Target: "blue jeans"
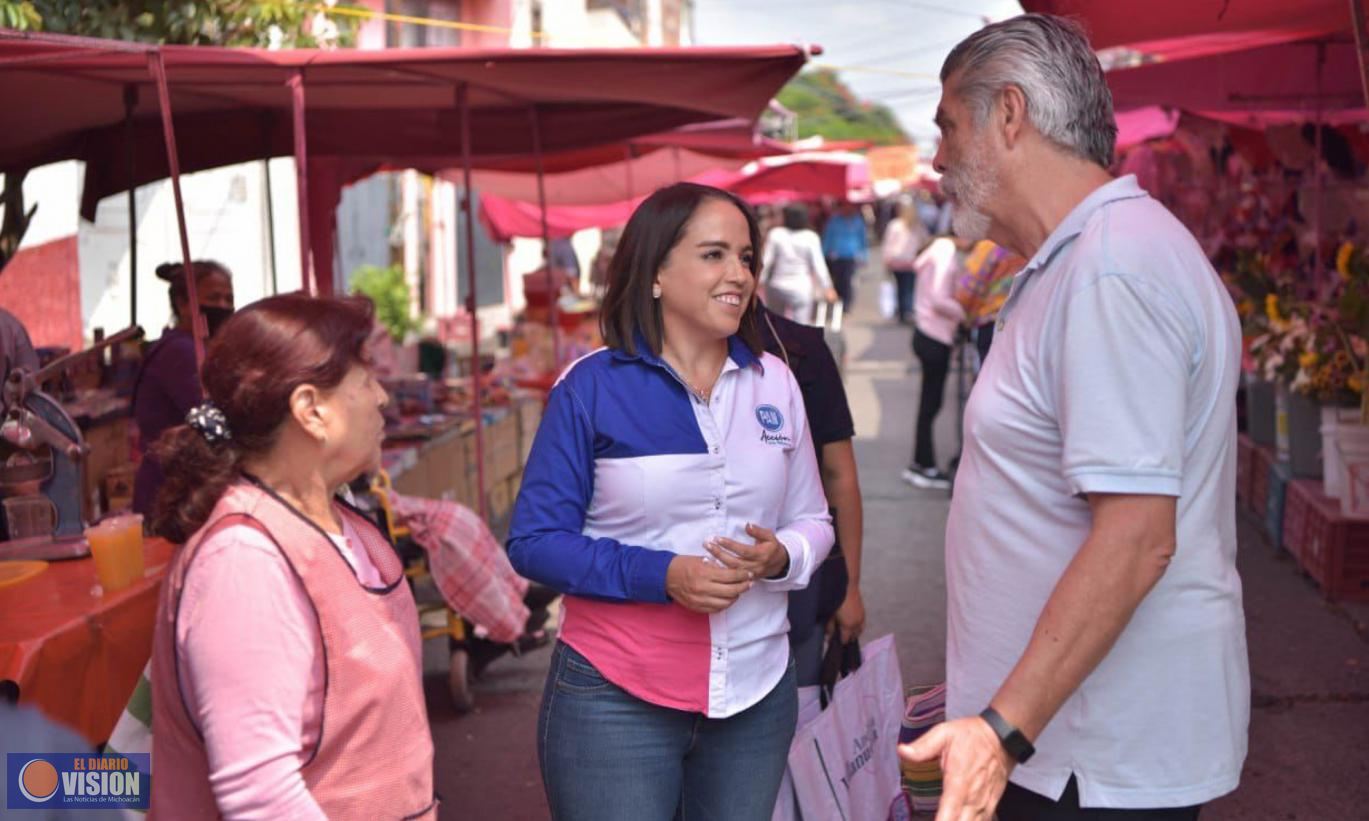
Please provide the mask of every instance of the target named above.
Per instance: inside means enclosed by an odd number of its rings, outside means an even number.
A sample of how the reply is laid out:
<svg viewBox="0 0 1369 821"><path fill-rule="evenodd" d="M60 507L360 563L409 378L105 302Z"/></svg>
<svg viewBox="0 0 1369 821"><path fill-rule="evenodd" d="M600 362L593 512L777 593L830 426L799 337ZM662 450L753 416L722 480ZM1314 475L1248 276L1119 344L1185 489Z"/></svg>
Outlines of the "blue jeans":
<svg viewBox="0 0 1369 821"><path fill-rule="evenodd" d="M746 711L726 719L710 719L700 714L657 706L636 698L605 679L583 655L559 641L552 657L538 722L538 754L553 821L770 821L797 721L797 694L792 660L783 678L767 696Z"/></svg>

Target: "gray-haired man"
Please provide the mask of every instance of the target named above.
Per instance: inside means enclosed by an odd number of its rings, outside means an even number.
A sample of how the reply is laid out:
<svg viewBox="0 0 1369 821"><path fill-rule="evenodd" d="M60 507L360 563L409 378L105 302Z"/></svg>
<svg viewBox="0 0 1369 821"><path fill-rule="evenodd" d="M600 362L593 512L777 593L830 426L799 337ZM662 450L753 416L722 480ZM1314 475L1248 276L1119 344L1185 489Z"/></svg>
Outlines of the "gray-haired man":
<svg viewBox="0 0 1369 821"><path fill-rule="evenodd" d="M1201 804L1236 788L1247 748L1249 681L1240 581L1235 570L1235 393L1240 352L1237 315L1219 280L1192 236L1130 178L1109 177L1116 129L1103 70L1078 27L1058 18L1029 14L984 28L953 49L942 70L943 94L937 117L943 138L935 161L953 205L957 233L988 237L1029 259L1000 316L993 347L965 411L965 448L946 534L948 605L948 722L900 752L910 760L940 759L945 773L940 819L988 818L1019 819L1109 818L1183 819L1196 817Z"/></svg>

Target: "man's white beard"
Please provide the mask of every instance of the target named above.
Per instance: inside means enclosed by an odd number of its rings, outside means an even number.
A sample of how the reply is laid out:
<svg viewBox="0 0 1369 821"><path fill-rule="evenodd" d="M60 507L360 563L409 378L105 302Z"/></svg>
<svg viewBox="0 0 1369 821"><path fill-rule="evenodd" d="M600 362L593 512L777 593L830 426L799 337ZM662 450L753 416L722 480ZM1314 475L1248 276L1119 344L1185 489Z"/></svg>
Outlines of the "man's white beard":
<svg viewBox="0 0 1369 821"><path fill-rule="evenodd" d="M983 209L999 189L997 171L989 162L983 143L975 143L970 148L960 168L946 175L943 183L953 198L952 227L956 235L967 240L976 241L987 238L992 221Z"/></svg>
<svg viewBox="0 0 1369 821"><path fill-rule="evenodd" d="M964 205L957 204L952 208L952 230L958 237L972 241L978 241L987 238L991 223L990 218L983 212Z"/></svg>

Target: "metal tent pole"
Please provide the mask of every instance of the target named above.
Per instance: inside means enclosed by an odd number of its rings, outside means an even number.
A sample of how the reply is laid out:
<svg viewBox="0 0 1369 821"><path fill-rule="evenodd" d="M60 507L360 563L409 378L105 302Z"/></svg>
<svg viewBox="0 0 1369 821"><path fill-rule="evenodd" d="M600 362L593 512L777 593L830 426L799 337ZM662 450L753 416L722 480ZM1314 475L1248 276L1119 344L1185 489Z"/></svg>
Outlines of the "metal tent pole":
<svg viewBox="0 0 1369 821"><path fill-rule="evenodd" d="M487 519L488 507L485 489L485 472L479 334L476 293L477 282L474 245L474 221L476 217L473 207L472 186L472 155L471 118L467 84L463 83L457 89L458 105L461 116L462 167L463 173L464 240L467 269L467 284L466 307L469 314L472 352L471 365L472 403L475 421L474 433L477 473L477 491L478 511L483 519Z"/></svg>

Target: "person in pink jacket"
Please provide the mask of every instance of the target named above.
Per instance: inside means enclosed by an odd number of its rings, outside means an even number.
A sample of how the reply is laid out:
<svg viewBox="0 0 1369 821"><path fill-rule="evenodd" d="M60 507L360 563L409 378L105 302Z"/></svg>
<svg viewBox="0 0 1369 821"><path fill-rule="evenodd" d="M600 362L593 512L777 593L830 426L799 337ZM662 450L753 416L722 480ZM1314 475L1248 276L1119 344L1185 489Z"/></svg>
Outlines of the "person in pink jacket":
<svg viewBox="0 0 1369 821"><path fill-rule="evenodd" d="M937 467L933 446L933 424L942 407L946 382L956 333L965 316L964 308L954 297L954 288L961 271L960 248L957 242L949 237L934 239L917 257L914 266L918 283L914 305L915 328L912 345L922 371L921 393L917 417L913 461L902 473L903 479L917 488L950 488L950 478Z"/></svg>
<svg viewBox="0 0 1369 821"><path fill-rule="evenodd" d="M333 495L347 481L379 464L386 394L372 375L366 341L374 322L368 302L287 295L256 302L228 320L207 350L202 376L207 400L161 438L156 452L168 475L153 506L153 530L180 544L163 587L153 645L153 818L315 819L436 818L432 773L433 750L422 687L418 616L397 554L376 527Z"/></svg>

